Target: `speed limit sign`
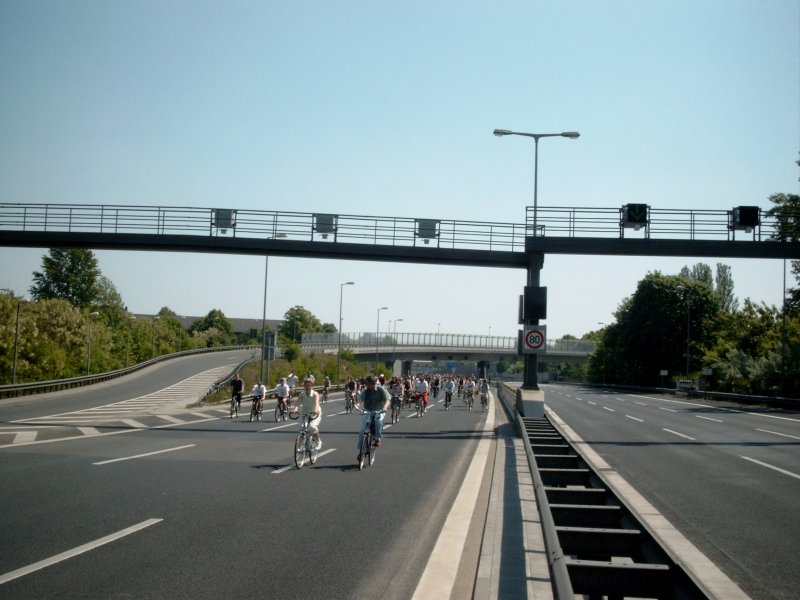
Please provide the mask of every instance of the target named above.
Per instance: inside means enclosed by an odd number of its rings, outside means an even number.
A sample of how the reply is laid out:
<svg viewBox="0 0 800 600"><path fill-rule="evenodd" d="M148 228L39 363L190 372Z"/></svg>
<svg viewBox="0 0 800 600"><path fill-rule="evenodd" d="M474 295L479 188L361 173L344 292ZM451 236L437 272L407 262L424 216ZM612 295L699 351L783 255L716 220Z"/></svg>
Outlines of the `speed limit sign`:
<svg viewBox="0 0 800 600"><path fill-rule="evenodd" d="M543 353L546 349L546 326L536 326L532 328L524 330L522 342L522 353Z"/></svg>

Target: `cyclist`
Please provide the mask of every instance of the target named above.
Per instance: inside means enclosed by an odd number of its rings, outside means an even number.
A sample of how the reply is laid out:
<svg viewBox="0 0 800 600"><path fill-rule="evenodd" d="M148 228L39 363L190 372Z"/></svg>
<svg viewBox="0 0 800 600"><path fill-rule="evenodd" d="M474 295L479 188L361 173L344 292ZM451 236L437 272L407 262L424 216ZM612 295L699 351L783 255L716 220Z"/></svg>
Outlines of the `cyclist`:
<svg viewBox="0 0 800 600"><path fill-rule="evenodd" d="M256 403L256 410L260 413L262 409L262 404L266 394L266 387L262 383L262 381L258 381L258 383L252 388L251 394L253 398L253 402Z"/></svg>
<svg viewBox="0 0 800 600"><path fill-rule="evenodd" d="M309 369L304 379L311 379L312 383L312 387L315 383L315 377Z"/></svg>
<svg viewBox="0 0 800 600"><path fill-rule="evenodd" d="M274 388L274 392L279 404L281 404L284 412L288 411L289 405L290 388L288 386L285 378L281 378L279 384Z"/></svg>
<svg viewBox="0 0 800 600"><path fill-rule="evenodd" d="M488 402L489 389L489 385L488 380L482 378L478 387L479 393L481 397L486 396Z"/></svg>
<svg viewBox="0 0 800 600"><path fill-rule="evenodd" d="M289 394L290 398L293 394L298 382L298 377L291 371L286 380L286 382L289 387L290 392Z"/></svg>
<svg viewBox="0 0 800 600"><path fill-rule="evenodd" d="M243 390L245 384L243 378L242 380L238 371L231 381L232 397L236 399L237 405L237 411L240 407Z"/></svg>
<svg viewBox="0 0 800 600"><path fill-rule="evenodd" d="M345 385L345 393L350 402L354 404L357 390L357 384L354 378L351 375Z"/></svg>
<svg viewBox="0 0 800 600"><path fill-rule="evenodd" d="M464 392L464 400L465 404L468 404L474 393L476 387L476 383L474 380L474 376L469 376L464 384L463 394Z"/></svg>
<svg viewBox="0 0 800 600"><path fill-rule="evenodd" d="M360 394L360 398L362 405L364 411L378 411L374 416L375 430L375 446L382 446L382 433L385 414L391 405L391 397L388 391L382 386L376 385L376 379L369 375L365 380L365 387ZM365 412L358 438L358 453L356 461L360 463L364 434L369 426L371 415L369 412Z"/></svg>
<svg viewBox="0 0 800 600"><path fill-rule="evenodd" d="M428 393L429 387L427 382L422 374L419 374L414 384L414 388L415 394L421 396L423 405L424 407L423 412L427 412L428 398Z"/></svg>
<svg viewBox="0 0 800 600"><path fill-rule="evenodd" d="M304 379L303 388L299 393L298 400L298 405L294 407L293 412L298 412L302 405L302 414L307 414L311 416L308 426L308 430L312 435L316 450L320 450L322 445L319 430L319 424L321 420L320 398L318 392L313 389L313 380L308 377Z"/></svg>
<svg viewBox="0 0 800 600"><path fill-rule="evenodd" d="M438 395L440 387L440 378L438 374L435 374L432 379L432 389L434 401L438 396Z"/></svg>
<svg viewBox="0 0 800 600"><path fill-rule="evenodd" d="M329 376L325 376L323 383L323 400L327 402L328 393L329 395L331 385L331 381Z"/></svg>
<svg viewBox="0 0 800 600"><path fill-rule="evenodd" d="M455 382L452 377L448 377L444 384L445 397L445 401L448 406L452 400L452 395L455 390L456 386Z"/></svg>

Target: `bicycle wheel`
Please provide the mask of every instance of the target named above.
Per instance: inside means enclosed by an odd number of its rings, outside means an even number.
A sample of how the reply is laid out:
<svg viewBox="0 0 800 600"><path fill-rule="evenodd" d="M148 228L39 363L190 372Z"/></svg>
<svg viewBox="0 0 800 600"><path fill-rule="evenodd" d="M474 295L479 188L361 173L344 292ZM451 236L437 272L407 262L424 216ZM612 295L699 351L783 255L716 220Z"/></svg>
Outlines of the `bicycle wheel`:
<svg viewBox="0 0 800 600"><path fill-rule="evenodd" d="M294 454L294 458L295 464L298 469L302 468L304 464L306 456L306 441L307 437L305 433L300 433L296 439L295 443Z"/></svg>
<svg viewBox="0 0 800 600"><path fill-rule="evenodd" d="M255 415L257 411L255 401L253 401L253 405L252 405L249 417L249 421L252 422Z"/></svg>
<svg viewBox="0 0 800 600"><path fill-rule="evenodd" d="M319 451L317 450L316 443L314 440L313 436L307 436L307 451L309 458L311 464L315 464Z"/></svg>
<svg viewBox="0 0 800 600"><path fill-rule="evenodd" d="M231 402L230 414L230 418L232 419L236 418L237 414L237 405L235 397Z"/></svg>

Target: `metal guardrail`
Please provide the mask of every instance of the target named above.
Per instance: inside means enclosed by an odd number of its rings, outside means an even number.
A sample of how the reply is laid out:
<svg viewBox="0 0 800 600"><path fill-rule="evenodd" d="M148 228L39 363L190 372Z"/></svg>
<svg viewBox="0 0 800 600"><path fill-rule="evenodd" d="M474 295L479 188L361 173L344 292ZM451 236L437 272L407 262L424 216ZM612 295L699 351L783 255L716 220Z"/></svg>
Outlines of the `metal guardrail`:
<svg viewBox="0 0 800 600"><path fill-rule="evenodd" d="M515 411L508 397L516 394L512 387L499 384L498 394L510 415L515 415L515 424L524 444L532 477L549 566L554 597L559 600L574 599L576 594L591 598L617 598L628 597L705 599L709 597L699 583L676 562L638 518L591 467L548 419L524 418Z"/></svg>
<svg viewBox="0 0 800 600"><path fill-rule="evenodd" d="M175 358L196 354L246 349L254 349L257 353L260 347L254 346L232 346L228 347L193 349L175 353L162 355L135 365L113 371L85 376L40 382L34 382L0 386L0 398L7 398L55 391L99 383L127 375L157 363Z"/></svg>

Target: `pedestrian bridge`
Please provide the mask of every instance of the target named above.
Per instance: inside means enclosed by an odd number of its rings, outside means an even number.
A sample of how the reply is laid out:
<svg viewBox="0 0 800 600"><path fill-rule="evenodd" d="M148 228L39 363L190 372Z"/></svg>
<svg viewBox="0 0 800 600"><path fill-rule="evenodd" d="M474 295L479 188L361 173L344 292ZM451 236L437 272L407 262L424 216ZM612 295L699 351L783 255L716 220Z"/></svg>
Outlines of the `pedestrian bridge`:
<svg viewBox="0 0 800 600"><path fill-rule="evenodd" d="M336 353L340 346L356 355L376 358L380 361L403 360L497 361L502 358L516 358L518 354L518 342L517 337L443 333L342 333L335 333L307 333L302 335L301 346L304 353ZM596 347L596 342L584 340L566 339L546 340L546 351L540 355L540 360L564 363L584 363Z"/></svg>

